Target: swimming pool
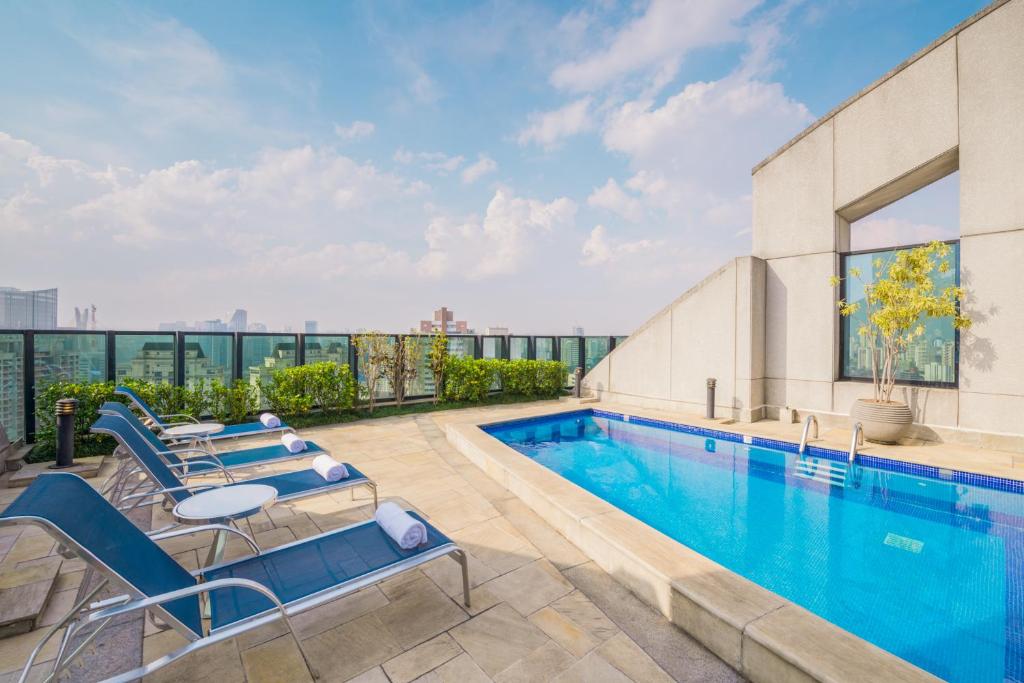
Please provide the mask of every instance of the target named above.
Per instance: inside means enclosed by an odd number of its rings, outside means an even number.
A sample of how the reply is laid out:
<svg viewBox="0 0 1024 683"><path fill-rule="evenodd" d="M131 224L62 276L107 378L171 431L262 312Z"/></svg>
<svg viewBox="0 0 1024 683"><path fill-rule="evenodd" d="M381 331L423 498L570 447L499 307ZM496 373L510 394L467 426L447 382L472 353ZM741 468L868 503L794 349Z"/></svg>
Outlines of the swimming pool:
<svg viewBox="0 0 1024 683"><path fill-rule="evenodd" d="M834 480L842 480L846 454L814 448L801 460L791 444L589 410L486 426L485 431L528 457L701 554L839 626L939 676L954 681L1024 681L1024 483L863 457L842 483L828 483L825 472L835 470Z"/></svg>

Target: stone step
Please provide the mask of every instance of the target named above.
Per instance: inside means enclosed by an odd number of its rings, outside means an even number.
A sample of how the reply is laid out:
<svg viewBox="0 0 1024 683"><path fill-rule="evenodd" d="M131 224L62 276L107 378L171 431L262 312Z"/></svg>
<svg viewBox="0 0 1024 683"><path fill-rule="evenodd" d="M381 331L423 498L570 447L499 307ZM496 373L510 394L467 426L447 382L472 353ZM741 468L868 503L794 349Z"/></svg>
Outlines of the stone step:
<svg viewBox="0 0 1024 683"><path fill-rule="evenodd" d="M93 478L98 474L106 456L91 456L93 457L75 458L75 465L69 468L59 470L49 469L53 462L27 464L20 469L10 474L7 480L7 487L12 488L26 487L37 477L41 474L56 471L73 473L84 478Z"/></svg>
<svg viewBox="0 0 1024 683"><path fill-rule="evenodd" d="M60 557L53 556L0 571L0 639L26 633L40 626L39 622L53 593L62 561Z"/></svg>

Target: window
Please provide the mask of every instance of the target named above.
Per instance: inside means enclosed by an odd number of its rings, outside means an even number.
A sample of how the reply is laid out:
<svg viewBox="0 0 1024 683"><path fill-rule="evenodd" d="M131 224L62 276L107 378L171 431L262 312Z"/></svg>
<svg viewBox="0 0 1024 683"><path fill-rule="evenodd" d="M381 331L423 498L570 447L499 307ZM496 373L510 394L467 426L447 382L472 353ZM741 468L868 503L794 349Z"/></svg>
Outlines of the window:
<svg viewBox="0 0 1024 683"><path fill-rule="evenodd" d="M947 386L957 386L959 339L951 318L922 319L926 331L901 355L895 377L900 382ZM855 315L841 318L841 378L846 379L868 379L872 378L870 349L865 344L858 331L866 320L866 310L862 307ZM890 249L846 254L841 257L842 297L853 303L864 300L863 284L859 279L846 277L851 268L859 268L864 283L871 283L875 269L873 264L880 258L884 264L900 249ZM959 242L951 240L950 269L946 275L935 274L936 289L959 284Z"/></svg>

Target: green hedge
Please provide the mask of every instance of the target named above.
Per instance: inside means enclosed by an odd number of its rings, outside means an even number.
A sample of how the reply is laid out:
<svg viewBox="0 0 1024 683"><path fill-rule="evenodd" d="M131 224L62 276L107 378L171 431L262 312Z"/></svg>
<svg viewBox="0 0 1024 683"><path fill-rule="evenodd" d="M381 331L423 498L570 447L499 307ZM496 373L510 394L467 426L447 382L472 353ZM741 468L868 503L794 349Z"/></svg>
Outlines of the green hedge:
<svg viewBox="0 0 1024 683"><path fill-rule="evenodd" d="M509 395L527 398L555 398L563 393L563 383L566 370L562 363L555 361L486 359L476 359L460 357L449 357L445 365L444 398L448 401L480 402L484 401L497 381L503 391Z"/></svg>
<svg viewBox="0 0 1024 683"><path fill-rule="evenodd" d="M226 424L245 422L259 411L259 393L267 400L272 411L299 423L317 407L322 408L322 415L340 418L352 414L356 406L358 385L348 365L323 362L273 371L270 380L257 387L239 379L229 386L217 381L181 388L167 383L156 384L135 380L124 381L159 414L184 414L200 417L207 416ZM490 401L491 390L497 381L510 400L553 398L563 393L564 365L555 361L504 360L449 357L445 365L443 397L447 403L468 404ZM76 455L83 456L111 453L116 445L110 437L91 434L89 430L102 404L108 401L129 402L114 393L115 382L83 384L57 381L40 391L36 404L36 444L29 461L53 459L56 449L55 405L59 398L76 398L79 402L75 423Z"/></svg>

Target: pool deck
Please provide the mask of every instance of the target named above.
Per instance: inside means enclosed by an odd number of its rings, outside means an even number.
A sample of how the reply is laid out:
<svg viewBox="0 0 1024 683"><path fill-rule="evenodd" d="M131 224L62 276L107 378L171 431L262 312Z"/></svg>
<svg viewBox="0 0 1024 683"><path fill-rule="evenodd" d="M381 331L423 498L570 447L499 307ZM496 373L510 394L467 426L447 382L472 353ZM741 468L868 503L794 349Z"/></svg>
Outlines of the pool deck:
<svg viewBox="0 0 1024 683"><path fill-rule="evenodd" d="M608 403L584 404L562 400L442 412L310 429L302 432L380 483L380 495L418 510L469 552L473 606L467 610L460 601L457 565L447 558L307 612L294 621L324 681L441 681L647 681L814 680L931 680L928 675L705 559L485 435L476 425L589 407L791 441L799 440L801 426L769 422L742 424ZM270 627L188 656L153 676L151 680L281 681L310 679L295 645L279 628ZM42 568L58 567L54 593L40 626L53 623L74 601L86 576L82 561L61 559L49 537L33 527L0 528L0 586L31 581ZM280 505L252 520L258 543L267 548L368 518L372 508L367 492L327 494ZM934 444L895 447L865 446L863 453L1022 479L1021 455ZM147 662L182 645L184 639L149 622L90 646L85 661L134 666L141 653ZM11 680L45 630L41 629L0 640L0 682ZM164 546L187 568L196 568L211 539L198 536L167 541ZM818 445L845 450L850 440L848 430L823 430ZM251 477L309 465L299 462L252 469ZM94 680L95 668L77 667L72 680ZM0 489L0 506L11 502L22 490ZM152 526L164 525L166 512L153 512ZM220 450L260 444L250 440L231 443ZM112 466L110 462L92 483L99 487ZM245 552L239 546L228 544L227 557ZM50 645L41 660L54 657Z"/></svg>

